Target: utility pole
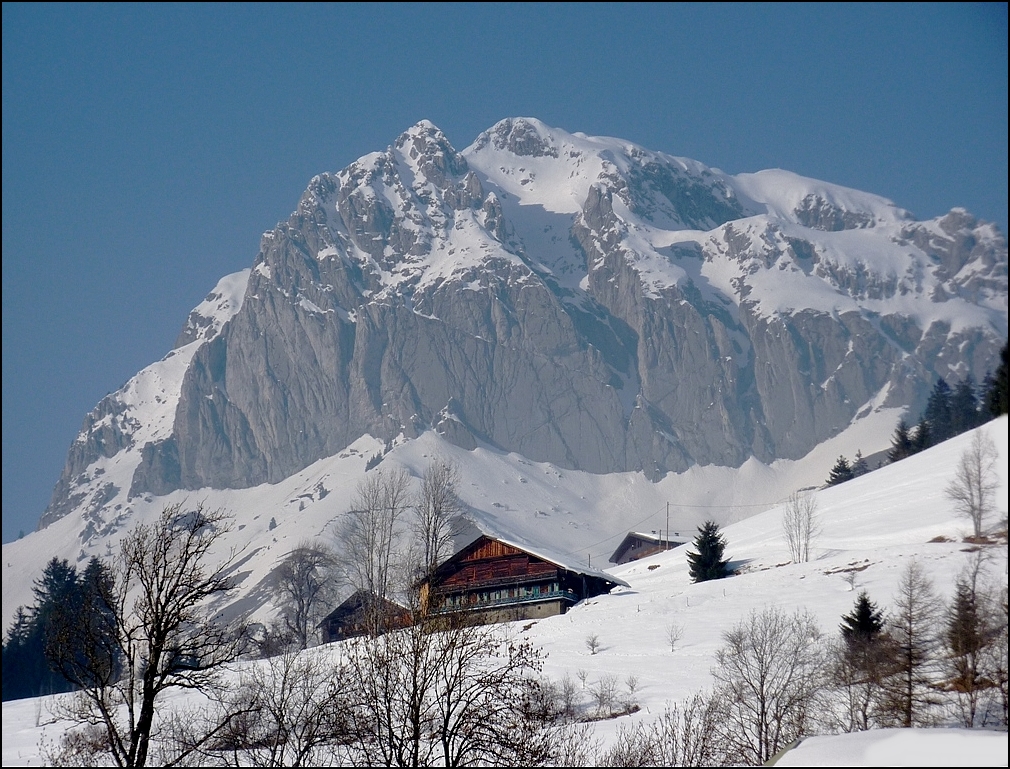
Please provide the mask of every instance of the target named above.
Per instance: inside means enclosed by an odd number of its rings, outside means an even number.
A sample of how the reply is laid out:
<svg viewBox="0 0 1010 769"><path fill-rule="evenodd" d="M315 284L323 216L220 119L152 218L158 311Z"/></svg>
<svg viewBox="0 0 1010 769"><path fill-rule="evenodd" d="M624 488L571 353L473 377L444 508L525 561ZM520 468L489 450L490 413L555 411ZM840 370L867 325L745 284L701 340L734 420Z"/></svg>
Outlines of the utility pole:
<svg viewBox="0 0 1010 769"><path fill-rule="evenodd" d="M665 548L669 550L669 508L670 504L667 500L666 507L666 539Z"/></svg>

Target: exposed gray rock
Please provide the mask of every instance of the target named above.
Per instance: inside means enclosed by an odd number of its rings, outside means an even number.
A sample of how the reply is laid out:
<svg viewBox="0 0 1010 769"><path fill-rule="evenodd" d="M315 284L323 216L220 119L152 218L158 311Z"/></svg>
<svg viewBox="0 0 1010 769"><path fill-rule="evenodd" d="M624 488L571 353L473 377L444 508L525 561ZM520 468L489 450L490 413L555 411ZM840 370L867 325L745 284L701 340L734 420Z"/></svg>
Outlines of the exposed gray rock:
<svg viewBox="0 0 1010 769"><path fill-rule="evenodd" d="M50 504L39 520L39 528L43 528L73 510L83 500L83 495L74 490L86 479L87 469L101 457L110 458L134 444L132 435L137 424L128 414L125 406L113 393L101 400L94 410L85 417L81 430L70 448L65 466L53 492Z"/></svg>
<svg viewBox="0 0 1010 769"><path fill-rule="evenodd" d="M794 210L794 214L800 223L810 228L825 231L837 231L869 227L873 225L874 219L873 215L864 211L849 211L831 203L818 195L811 194L804 197L799 206Z"/></svg>
<svg viewBox="0 0 1010 769"><path fill-rule="evenodd" d="M487 444L537 460L594 472L641 470L653 478L700 463L737 466L748 459L798 458L845 427L877 395L886 391L886 404L920 408L936 376L983 375L993 364L1006 333L1006 240L958 209L932 224L898 220L886 236L871 206L852 209L819 195L806 195L788 223L765 216L720 172L629 146L601 151L598 175L585 181L578 213L562 213L505 189L508 173L533 186L546 176L578 178L592 148L573 148L571 136L533 120L513 118L485 132L463 156L431 123L419 123L385 150L312 180L293 215L263 236L241 308L220 328L191 317L179 342L201 341L184 376L171 435L143 445L129 495L276 482L370 434L386 442L432 428L465 449ZM104 400L87 420L54 495L47 522L84 503L72 482L96 460L131 445L131 430L113 398ZM879 267L872 255L840 258L818 238L847 229L865 229L892 248L922 250L930 263L903 273ZM918 296L932 284L934 305L954 297L984 308L1004 325L933 323L923 329L895 300ZM841 309L767 308L759 279L781 275L816 280L818 288L846 299ZM680 234L648 253L638 244L649 226ZM514 155L516 168L481 166L484 151ZM734 277L728 283L711 276L715 264Z"/></svg>

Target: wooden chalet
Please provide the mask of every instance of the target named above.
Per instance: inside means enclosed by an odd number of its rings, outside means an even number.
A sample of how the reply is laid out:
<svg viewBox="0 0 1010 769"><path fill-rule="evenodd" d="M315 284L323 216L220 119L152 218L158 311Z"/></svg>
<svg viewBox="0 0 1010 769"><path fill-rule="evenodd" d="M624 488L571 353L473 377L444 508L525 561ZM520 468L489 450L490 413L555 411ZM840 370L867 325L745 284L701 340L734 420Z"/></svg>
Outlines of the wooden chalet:
<svg viewBox="0 0 1010 769"><path fill-rule="evenodd" d="M569 564L557 558L490 535L482 534L439 566L430 579L422 583L421 594L422 605L429 614L463 612L478 614L481 621L491 622L540 618L564 613L571 606L584 599L608 592L617 585L628 586L625 582L606 573Z"/></svg>
<svg viewBox="0 0 1010 769"><path fill-rule="evenodd" d="M375 608L375 601L379 602L378 608L381 613L382 625L386 630L406 627L412 623L413 619L408 609L394 602L380 598L364 590L358 590L326 616L318 626L320 630L323 644L370 633L368 620L370 609Z"/></svg>
<svg viewBox="0 0 1010 769"><path fill-rule="evenodd" d="M660 552L672 549L687 543L688 539L681 538L677 532L673 535L658 533L629 532L608 560L617 565L624 564Z"/></svg>

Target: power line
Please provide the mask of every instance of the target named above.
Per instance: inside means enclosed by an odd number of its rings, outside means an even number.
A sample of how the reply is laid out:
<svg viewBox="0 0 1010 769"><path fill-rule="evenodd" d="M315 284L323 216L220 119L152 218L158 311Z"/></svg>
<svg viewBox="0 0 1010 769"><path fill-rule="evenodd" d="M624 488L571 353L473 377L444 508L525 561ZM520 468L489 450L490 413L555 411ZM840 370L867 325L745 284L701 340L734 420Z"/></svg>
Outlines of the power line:
<svg viewBox="0 0 1010 769"><path fill-rule="evenodd" d="M686 508L710 509L761 508L768 508L782 503L784 499L768 503L723 505L694 505L674 503L666 503L642 519L630 526L632 531L641 524L646 522L665 509L668 504L673 507ZM622 530L615 534L573 551L560 551L564 555L576 555L590 550L606 542L625 535L629 527L625 526Z"/></svg>

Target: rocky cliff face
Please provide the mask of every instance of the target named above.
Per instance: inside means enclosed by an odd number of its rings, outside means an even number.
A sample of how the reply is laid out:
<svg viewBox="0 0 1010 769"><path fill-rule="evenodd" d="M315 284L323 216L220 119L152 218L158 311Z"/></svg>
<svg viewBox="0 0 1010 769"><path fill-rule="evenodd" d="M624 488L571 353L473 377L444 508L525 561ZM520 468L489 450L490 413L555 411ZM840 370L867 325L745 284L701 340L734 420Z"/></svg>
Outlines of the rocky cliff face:
<svg viewBox="0 0 1010 769"><path fill-rule="evenodd" d="M937 376L985 375L1007 334L1007 245L995 228L958 209L935 221L919 222L884 199L778 171L732 176L618 140L571 135L529 119L502 120L461 153L429 122L412 127L384 152L370 154L338 173L315 177L291 217L264 236L241 300L215 322L197 312L178 341L188 360L167 400L172 419L159 431L132 429L120 394L109 396L86 421L43 525L79 502L75 482L98 457L128 450L136 455L128 496L208 487L237 488L278 481L367 434L386 440L434 429L464 448L481 442L559 466L601 473L640 469L653 478L700 463L737 466L753 455L764 461L799 457L873 406L907 405L917 409Z"/></svg>

